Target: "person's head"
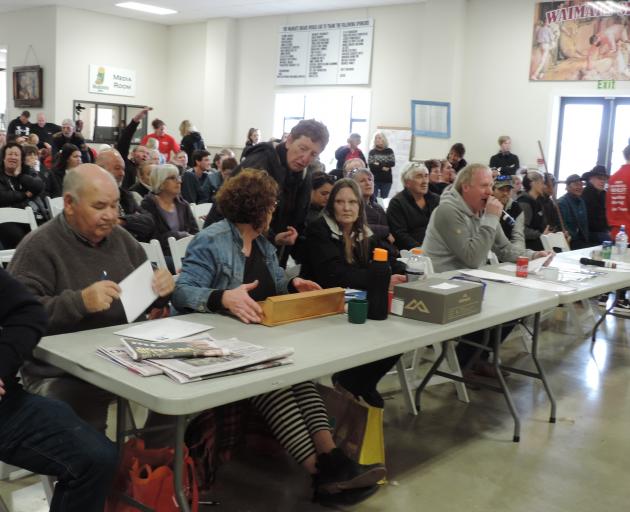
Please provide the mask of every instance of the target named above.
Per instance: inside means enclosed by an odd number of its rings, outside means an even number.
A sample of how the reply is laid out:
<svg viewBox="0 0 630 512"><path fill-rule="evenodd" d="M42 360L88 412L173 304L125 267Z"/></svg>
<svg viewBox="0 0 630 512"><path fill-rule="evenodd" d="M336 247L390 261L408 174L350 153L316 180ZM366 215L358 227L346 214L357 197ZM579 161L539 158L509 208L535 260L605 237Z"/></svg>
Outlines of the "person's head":
<svg viewBox="0 0 630 512"><path fill-rule="evenodd" d="M356 133L353 133L348 137L347 142L351 149L356 150L359 146L361 143L361 138L360 134Z"/></svg>
<svg viewBox="0 0 630 512"><path fill-rule="evenodd" d="M137 176L138 180L151 189L151 182L150 178L152 170L155 165L148 162L144 162L137 168Z"/></svg>
<svg viewBox="0 0 630 512"><path fill-rule="evenodd" d="M529 171L523 178L523 187L526 192L532 196L537 197L543 194L544 189L545 185L545 181L543 175L536 171Z"/></svg>
<svg viewBox="0 0 630 512"><path fill-rule="evenodd" d="M125 164L123 159L118 150L111 148L99 152L96 159L95 164L106 170L106 171L110 173L116 182L118 187L121 187L125 176Z"/></svg>
<svg viewBox="0 0 630 512"><path fill-rule="evenodd" d="M181 122L179 126L179 131L182 137L183 137L194 131L192 123L188 120L186 119Z"/></svg>
<svg viewBox="0 0 630 512"><path fill-rule="evenodd" d="M453 186L460 194L465 202L474 214L478 214L485 208L488 198L492 195L493 189L493 182L491 170L486 165L480 164L469 164L464 169L460 170L454 182Z"/></svg>
<svg viewBox="0 0 630 512"><path fill-rule="evenodd" d="M522 177L520 174L516 174L512 176L512 177L513 186L512 193L514 197L518 195L521 191L523 187L522 184Z"/></svg>
<svg viewBox="0 0 630 512"><path fill-rule="evenodd" d="M33 145L37 145L39 142L39 138L37 134L33 133L30 133L27 139L27 143Z"/></svg>
<svg viewBox="0 0 630 512"><path fill-rule="evenodd" d="M165 197L175 197L181 193L181 179L178 168L171 164L154 165L151 170L150 180L153 193Z"/></svg>
<svg viewBox="0 0 630 512"><path fill-rule="evenodd" d="M629 141L629 145L624 148L623 153L624 158L626 161L626 163L630 163L630 138Z"/></svg>
<svg viewBox="0 0 630 512"><path fill-rule="evenodd" d="M373 147L380 150L384 149L389 147L389 143L387 138L385 134L381 131L376 131L373 137Z"/></svg>
<svg viewBox="0 0 630 512"><path fill-rule="evenodd" d="M219 171L224 181L228 180L232 175L235 169L238 165L237 160L233 157L223 157L220 161L220 167Z"/></svg>
<svg viewBox="0 0 630 512"><path fill-rule="evenodd" d="M11 141L0 149L0 164L4 173L11 176L22 167L24 160L24 151L21 145L13 141Z"/></svg>
<svg viewBox="0 0 630 512"><path fill-rule="evenodd" d="M137 145L133 150L131 154L131 158L136 165L139 165L144 162L148 160L150 156L147 147L142 145Z"/></svg>
<svg viewBox="0 0 630 512"><path fill-rule="evenodd" d="M321 171L315 171L311 177L312 188L311 195L311 205L313 205L320 209L324 208L334 184L334 178Z"/></svg>
<svg viewBox="0 0 630 512"><path fill-rule="evenodd" d="M359 186L363 199L367 201L371 198L374 193L374 177L372 173L368 168L364 167L364 168L355 169L350 173L349 177L355 181Z"/></svg>
<svg viewBox="0 0 630 512"><path fill-rule="evenodd" d="M447 158L451 163L455 163L460 161L464 157L465 153L465 146L461 143L456 143L451 146Z"/></svg>
<svg viewBox="0 0 630 512"><path fill-rule="evenodd" d="M506 153L511 151L511 139L509 136L503 135L498 138L498 143L500 147L500 151L504 153Z"/></svg>
<svg viewBox="0 0 630 512"><path fill-rule="evenodd" d="M600 191L606 190L605 189L608 178L608 175L606 167L602 165L596 165L592 170L584 174L582 177L583 180L588 182L591 186Z"/></svg>
<svg viewBox="0 0 630 512"><path fill-rule="evenodd" d="M79 119L78 118L75 122L75 131L77 132L81 132L84 124L83 125L83 120Z"/></svg>
<svg viewBox="0 0 630 512"><path fill-rule="evenodd" d="M68 138L71 137L75 130L75 126L73 121L72 120L72 119L67 118L62 121L61 127L61 131L63 136Z"/></svg>
<svg viewBox="0 0 630 512"><path fill-rule="evenodd" d="M159 141L155 138L150 138L145 142L146 146L149 151L154 150L159 150Z"/></svg>
<svg viewBox="0 0 630 512"><path fill-rule="evenodd" d="M227 220L235 224L249 225L256 231L262 233L268 230L276 205L278 190L277 182L265 171L245 167L240 173L223 184L216 195L215 200L219 209Z"/></svg>
<svg viewBox="0 0 630 512"><path fill-rule="evenodd" d="M39 150L36 145L28 144L22 145L24 155L24 159L23 161L26 166L33 168L37 168L39 160Z"/></svg>
<svg viewBox="0 0 630 512"><path fill-rule="evenodd" d="M114 178L105 170L94 164L83 164L67 172L63 182L64 215L69 225L93 244L98 244L112 232L118 221L119 190Z"/></svg>
<svg viewBox="0 0 630 512"><path fill-rule="evenodd" d="M157 118L153 120L151 124L154 130L154 132L157 136L161 136L165 134L166 132L166 126L165 122L160 119Z"/></svg>
<svg viewBox="0 0 630 512"><path fill-rule="evenodd" d="M544 173L543 178L544 185L543 188L543 194L549 197L554 196L555 190L556 181L554 175L550 173Z"/></svg>
<svg viewBox="0 0 630 512"><path fill-rule="evenodd" d="M185 150L181 150L177 152L176 152L172 158L170 163L172 163L177 166L181 167L184 171L187 167L188 163L188 155Z"/></svg>
<svg viewBox="0 0 630 512"><path fill-rule="evenodd" d="M26 110L19 115L20 122L23 124L27 124L29 122L30 116L30 112Z"/></svg>
<svg viewBox="0 0 630 512"><path fill-rule="evenodd" d="M206 171L210 170L212 161L211 163L210 153L205 150L195 150L192 155L193 165L196 170Z"/></svg>
<svg viewBox="0 0 630 512"><path fill-rule="evenodd" d="M158 149L149 149L147 150L148 154L148 159L147 161L153 164L157 165L161 163L161 155Z"/></svg>
<svg viewBox="0 0 630 512"><path fill-rule="evenodd" d="M583 192L583 183L581 177L577 174L573 174L568 176L566 180L566 190L569 195L576 197L580 197Z"/></svg>
<svg viewBox="0 0 630 512"><path fill-rule="evenodd" d="M257 144L260 140L260 130L257 128L251 127L248 131L247 136L247 140L246 142L250 144Z"/></svg>
<svg viewBox="0 0 630 512"><path fill-rule="evenodd" d="M429 175L429 179L430 183L438 184L442 182L442 177L441 164L439 160L434 159L430 159L423 162L428 171Z"/></svg>
<svg viewBox="0 0 630 512"><path fill-rule="evenodd" d="M416 199L417 199L425 195L428 191L430 178L429 177L429 172L425 164L417 162L408 162L403 168L401 172L401 181L403 185L412 195Z"/></svg>
<svg viewBox="0 0 630 512"><path fill-rule="evenodd" d="M441 160L441 165L442 181L448 183L453 183L455 180L457 174L454 169L452 165L448 159Z"/></svg>
<svg viewBox="0 0 630 512"><path fill-rule="evenodd" d="M313 119L302 120L294 126L286 140L285 144L287 151L287 165L290 171L297 172L301 172L323 151L327 144L329 139L329 134L325 125Z"/></svg>
<svg viewBox="0 0 630 512"><path fill-rule="evenodd" d="M495 178L493 188L493 194L503 205L505 207L512 195L513 185L513 181L512 176L508 175L500 175Z"/></svg>
<svg viewBox="0 0 630 512"><path fill-rule="evenodd" d="M349 177L352 172L357 169L366 167L366 163L362 159L358 158L352 158L344 162L343 169L343 177Z"/></svg>
<svg viewBox="0 0 630 512"><path fill-rule="evenodd" d="M44 127L46 123L46 117L44 113L43 112L39 112L37 115L37 125L41 127Z"/></svg>
<svg viewBox="0 0 630 512"><path fill-rule="evenodd" d="M60 152L56 155L56 161L54 168L61 171L71 169L76 167L82 163L80 149L73 144L67 143L62 146L62 147Z"/></svg>

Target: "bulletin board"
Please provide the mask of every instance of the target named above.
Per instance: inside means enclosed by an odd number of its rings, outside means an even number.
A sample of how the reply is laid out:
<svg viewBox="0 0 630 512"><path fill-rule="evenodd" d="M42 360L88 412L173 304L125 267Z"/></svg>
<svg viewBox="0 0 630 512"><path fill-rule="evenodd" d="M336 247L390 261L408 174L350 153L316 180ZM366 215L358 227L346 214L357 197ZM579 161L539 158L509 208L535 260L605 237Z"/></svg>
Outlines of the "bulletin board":
<svg viewBox="0 0 630 512"><path fill-rule="evenodd" d="M377 126L377 130L384 133L388 140L389 146L394 152L396 163L392 171L393 175L393 182L389 197L392 197L403 188L400 179L400 174L405 165L410 160L412 140L412 135L411 128L381 126Z"/></svg>

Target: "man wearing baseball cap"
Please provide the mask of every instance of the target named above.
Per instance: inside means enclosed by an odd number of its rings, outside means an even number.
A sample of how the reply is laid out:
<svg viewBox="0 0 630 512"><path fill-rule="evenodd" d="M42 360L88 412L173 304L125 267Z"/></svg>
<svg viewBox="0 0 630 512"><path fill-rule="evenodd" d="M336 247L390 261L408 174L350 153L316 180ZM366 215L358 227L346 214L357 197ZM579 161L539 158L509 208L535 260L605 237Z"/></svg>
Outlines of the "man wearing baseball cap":
<svg viewBox="0 0 630 512"><path fill-rule="evenodd" d="M495 178L493 186L493 195L502 203L504 213L500 220L500 224L506 236L513 244L525 249L524 222L524 216L523 211L518 202L512 199L512 191L514 186L513 177L509 175L500 175Z"/></svg>
<svg viewBox="0 0 630 512"><path fill-rule="evenodd" d="M31 124L29 121L30 115L29 111L25 110L15 119L11 121L8 127L7 134L8 142L16 139L19 137L28 137L31 132Z"/></svg>
<svg viewBox="0 0 630 512"><path fill-rule="evenodd" d="M566 187L567 193L557 201L565 226L571 237L570 246L572 250L589 247L589 231L586 204L582 198L583 188L582 178L577 174L572 174L566 178Z"/></svg>

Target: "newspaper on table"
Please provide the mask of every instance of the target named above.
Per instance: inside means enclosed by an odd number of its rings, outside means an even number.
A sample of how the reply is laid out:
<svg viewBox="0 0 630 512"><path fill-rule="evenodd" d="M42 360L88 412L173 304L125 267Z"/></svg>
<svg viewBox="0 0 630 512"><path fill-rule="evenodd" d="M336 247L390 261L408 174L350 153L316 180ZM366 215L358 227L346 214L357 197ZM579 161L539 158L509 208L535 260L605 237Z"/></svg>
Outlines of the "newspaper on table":
<svg viewBox="0 0 630 512"><path fill-rule="evenodd" d="M132 371L133 372L145 377L163 374L164 372L160 369L146 362L142 362L134 361L129 355L123 346L111 347L104 347L102 346L97 349L97 355L103 358L107 359Z"/></svg>
<svg viewBox="0 0 630 512"><path fill-rule="evenodd" d="M230 354L229 350L218 346L213 338L207 334L203 334L166 342L157 342L140 340L129 338L121 338L123 346L134 361L140 361L148 359L153 359L201 357L209 357L226 356Z"/></svg>

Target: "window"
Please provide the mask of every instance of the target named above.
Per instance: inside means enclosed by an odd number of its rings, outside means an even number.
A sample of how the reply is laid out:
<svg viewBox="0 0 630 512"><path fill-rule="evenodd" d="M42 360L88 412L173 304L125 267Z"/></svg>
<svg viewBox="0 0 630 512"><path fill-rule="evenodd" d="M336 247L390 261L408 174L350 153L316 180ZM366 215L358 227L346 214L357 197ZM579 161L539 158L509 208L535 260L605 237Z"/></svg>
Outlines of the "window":
<svg viewBox="0 0 630 512"><path fill-rule="evenodd" d="M106 103L98 103L82 101L74 101L75 121L80 119L83 123L82 134L87 142L113 144L117 142L121 129L125 127L134 116L141 111L143 107L139 106L126 105ZM147 132L146 117L141 122L131 142L137 145Z"/></svg>
<svg viewBox="0 0 630 512"><path fill-rule="evenodd" d="M326 167L327 171L334 169L336 165L334 154L337 147L345 144L349 134L355 132L361 135L362 141L361 148L367 158L370 144L369 133L369 123L370 93L367 91L312 93L276 93L274 120L274 136L278 137L287 132L301 120L313 118L325 124L330 132L330 142L320 156L320 160Z"/></svg>

